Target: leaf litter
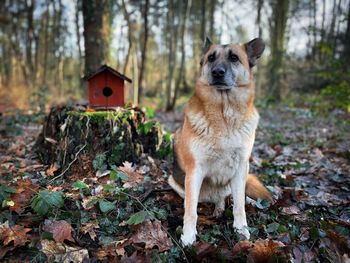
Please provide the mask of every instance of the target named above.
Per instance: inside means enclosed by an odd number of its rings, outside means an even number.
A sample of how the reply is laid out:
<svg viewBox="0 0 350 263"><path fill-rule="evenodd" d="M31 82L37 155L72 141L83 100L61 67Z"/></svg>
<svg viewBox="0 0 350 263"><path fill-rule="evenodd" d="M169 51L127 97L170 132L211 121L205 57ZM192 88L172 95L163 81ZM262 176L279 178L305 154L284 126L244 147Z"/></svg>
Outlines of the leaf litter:
<svg viewBox="0 0 350 263"><path fill-rule="evenodd" d="M191 248L183 248L178 244L182 229L183 200L170 190L166 182L167 178L172 171L171 159L158 159L143 153L138 163L125 162L123 165L102 170L96 170L92 161L83 152L72 166L70 176L64 176L55 182L50 182L60 169L57 164L43 165L36 159L31 150L39 130L23 126L21 135L1 134L0 153L0 259L5 260L36 258L38 262L52 261L65 262L82 262L89 260L132 262L214 262L220 261L237 262L315 262L348 262L350 250L350 204L349 122L339 123L335 112L327 118L302 114L297 108L277 107L263 110L251 159L251 171L257 174L274 196L275 202L269 205L260 201L247 203L246 208L251 234L251 241L241 241L232 226L232 202L227 200L226 210L221 218L212 217L213 206L209 204L199 204L198 235L196 244ZM156 113L163 124L171 129L180 125L182 116L175 118L176 122L170 122L166 113Z"/></svg>

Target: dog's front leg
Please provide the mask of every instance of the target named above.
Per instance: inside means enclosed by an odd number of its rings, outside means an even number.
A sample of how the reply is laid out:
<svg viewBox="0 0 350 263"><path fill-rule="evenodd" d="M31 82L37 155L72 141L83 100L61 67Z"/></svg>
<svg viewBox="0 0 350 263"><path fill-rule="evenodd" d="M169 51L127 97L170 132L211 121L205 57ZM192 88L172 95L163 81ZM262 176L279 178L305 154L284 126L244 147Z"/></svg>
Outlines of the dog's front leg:
<svg viewBox="0 0 350 263"><path fill-rule="evenodd" d="M237 229L238 233L242 235L247 239L249 239L250 235L247 224L245 209L245 189L249 166L248 161L245 161L240 164L237 172L234 176L231 182L231 186L233 202L233 210L234 222L233 226Z"/></svg>
<svg viewBox="0 0 350 263"><path fill-rule="evenodd" d="M203 176L199 169L195 167L190 173L186 174L185 181L185 211L184 218L183 233L181 237L181 241L184 246L187 246L192 244L196 241L196 237L197 231L196 232L197 214L197 208L199 197L201 187L203 180Z"/></svg>

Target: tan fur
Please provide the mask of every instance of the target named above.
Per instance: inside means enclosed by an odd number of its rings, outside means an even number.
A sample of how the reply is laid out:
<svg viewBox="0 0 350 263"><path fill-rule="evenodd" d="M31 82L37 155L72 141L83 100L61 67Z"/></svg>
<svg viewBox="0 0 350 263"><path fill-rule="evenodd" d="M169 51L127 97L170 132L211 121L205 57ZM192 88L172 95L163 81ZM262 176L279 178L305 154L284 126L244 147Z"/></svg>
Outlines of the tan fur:
<svg viewBox="0 0 350 263"><path fill-rule="evenodd" d="M169 183L179 195L185 199L185 210L183 234L181 238L183 245L189 245L195 241L198 202L215 202L215 215L219 215L223 211L225 197L232 195L234 203L233 211L235 219L234 226L249 239L244 206L244 189L247 195L255 199L260 198L271 200L269 193L255 176L248 175L249 158L252 149L259 116L254 104L255 87L249 64L245 46L235 45L224 46L212 45L204 56L201 75L196 84L195 94L190 99L185 110L185 116L182 128L176 133L174 146L178 164L185 174L184 180L179 175L169 178ZM207 62L209 53L216 52L217 60L225 60L228 50L233 50L241 62L234 67L237 79L235 88L228 90L218 90L209 84L207 76L211 73Z"/></svg>

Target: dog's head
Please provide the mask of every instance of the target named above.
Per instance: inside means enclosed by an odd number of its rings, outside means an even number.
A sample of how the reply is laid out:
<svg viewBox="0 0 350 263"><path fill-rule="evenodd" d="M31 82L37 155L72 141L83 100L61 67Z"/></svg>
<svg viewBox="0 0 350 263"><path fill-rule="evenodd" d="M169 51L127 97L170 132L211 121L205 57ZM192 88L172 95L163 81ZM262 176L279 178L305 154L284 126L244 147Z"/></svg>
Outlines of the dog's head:
<svg viewBox="0 0 350 263"><path fill-rule="evenodd" d="M262 39L256 38L243 45L234 44L222 45L213 44L208 37L206 39L203 47L203 51L201 61L201 74L200 78L201 82L219 90L230 90L236 87L249 85L251 78L251 68L256 65L257 61L264 51L265 45Z"/></svg>

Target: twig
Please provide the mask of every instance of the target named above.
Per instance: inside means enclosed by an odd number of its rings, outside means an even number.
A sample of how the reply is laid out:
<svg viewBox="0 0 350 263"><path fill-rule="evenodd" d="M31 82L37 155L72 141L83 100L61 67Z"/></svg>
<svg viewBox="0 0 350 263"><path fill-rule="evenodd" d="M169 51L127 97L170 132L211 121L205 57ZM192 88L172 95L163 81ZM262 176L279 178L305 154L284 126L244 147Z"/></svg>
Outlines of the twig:
<svg viewBox="0 0 350 263"><path fill-rule="evenodd" d="M78 156L83 149L88 145L86 144L84 145L83 145L75 155L75 158L69 163L67 168L61 173L57 176L51 179L48 183L49 184L50 184L57 179L63 176L70 168L73 163L77 160Z"/></svg>

